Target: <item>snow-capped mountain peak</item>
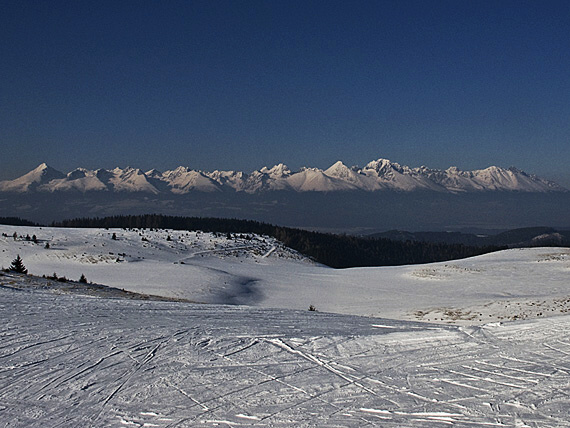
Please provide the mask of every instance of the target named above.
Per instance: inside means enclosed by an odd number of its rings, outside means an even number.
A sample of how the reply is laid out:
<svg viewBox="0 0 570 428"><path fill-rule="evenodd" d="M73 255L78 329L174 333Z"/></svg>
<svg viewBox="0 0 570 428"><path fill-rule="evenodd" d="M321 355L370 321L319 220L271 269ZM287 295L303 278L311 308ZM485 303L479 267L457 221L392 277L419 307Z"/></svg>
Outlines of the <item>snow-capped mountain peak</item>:
<svg viewBox="0 0 570 428"><path fill-rule="evenodd" d="M224 190L251 193L284 190L301 192L368 191L390 190L404 192L423 190L454 193L492 191L541 192L568 191L556 183L530 174L513 167L507 169L495 166L473 171L463 171L453 165L445 170L431 169L425 166L411 168L383 158L366 163L365 168L349 167L339 160L325 170L306 166L294 172L281 162L270 168L264 167L249 174L241 171L221 171L205 172L181 166L163 173L154 169L144 172L139 169L130 167L122 168L90 170L77 168L66 175L50 167L44 163L26 174L13 180L0 182L0 192L26 193L35 191L46 192L73 190L84 192L91 191L136 192L156 194L164 193L185 194L191 192L218 192Z"/></svg>
<svg viewBox="0 0 570 428"><path fill-rule="evenodd" d="M89 171L83 168L77 168L67 174L66 178L70 180L75 180L80 179L86 177L89 172Z"/></svg>
<svg viewBox="0 0 570 428"><path fill-rule="evenodd" d="M111 171L112 176L109 181L113 186L115 191L138 192L147 192L155 194L160 192L148 181L148 177L139 169L129 167L122 169L117 167Z"/></svg>
<svg viewBox="0 0 570 428"><path fill-rule="evenodd" d="M338 178L345 177L350 177L353 171L349 168L341 161L340 160L334 163L334 164L324 171L326 175L333 176Z"/></svg>
<svg viewBox="0 0 570 428"><path fill-rule="evenodd" d="M48 183L52 180L57 179L64 178L65 175L49 166L44 162L37 167L23 176L11 181L4 181L0 182L0 191L22 193L34 190L41 185Z"/></svg>
<svg viewBox="0 0 570 428"><path fill-rule="evenodd" d="M145 171L145 175L150 178L159 178L164 174L156 169L152 169L146 172Z"/></svg>
<svg viewBox="0 0 570 428"><path fill-rule="evenodd" d="M44 162L35 169L29 173L29 177L33 177L34 181L38 183L48 182L53 179L62 178L63 174L60 172L49 166Z"/></svg>
<svg viewBox="0 0 570 428"><path fill-rule="evenodd" d="M263 167L260 171L261 173L269 175L272 178L279 178L286 177L290 175L291 175L291 170L285 164L281 163L278 164L269 169L267 167Z"/></svg>
<svg viewBox="0 0 570 428"><path fill-rule="evenodd" d="M162 180L166 182L170 188L172 193L179 194L184 194L194 190L205 192L214 192L220 190L216 182L200 171L193 170L181 166L171 171L167 171L162 175Z"/></svg>

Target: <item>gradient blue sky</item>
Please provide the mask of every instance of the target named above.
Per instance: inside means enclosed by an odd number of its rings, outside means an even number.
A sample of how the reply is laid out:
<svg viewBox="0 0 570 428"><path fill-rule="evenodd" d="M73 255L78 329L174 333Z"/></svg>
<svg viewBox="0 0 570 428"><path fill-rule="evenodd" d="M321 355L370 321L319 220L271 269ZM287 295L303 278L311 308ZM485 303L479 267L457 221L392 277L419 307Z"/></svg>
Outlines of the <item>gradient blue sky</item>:
<svg viewBox="0 0 570 428"><path fill-rule="evenodd" d="M411 166L482 168L492 165L513 166L570 185L570 2L566 1L272 1L47 1L3 0L0 7L0 179L13 178L44 162L65 172L79 166L91 168L125 166L166 170L181 165L203 170L230 169L249 171L282 161L294 169L305 165L325 168L339 159L350 165L361 165L381 156Z"/></svg>

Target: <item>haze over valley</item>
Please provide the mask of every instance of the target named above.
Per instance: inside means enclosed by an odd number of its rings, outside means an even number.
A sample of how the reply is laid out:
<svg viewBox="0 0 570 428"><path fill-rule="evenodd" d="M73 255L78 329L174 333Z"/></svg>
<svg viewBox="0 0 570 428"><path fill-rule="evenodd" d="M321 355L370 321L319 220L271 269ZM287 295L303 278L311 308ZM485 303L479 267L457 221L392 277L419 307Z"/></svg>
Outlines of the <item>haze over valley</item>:
<svg viewBox="0 0 570 428"><path fill-rule="evenodd" d="M155 213L174 215L242 218L289 226L338 232L361 233L383 232L390 229L425 230L509 229L540 225L567 228L569 222L567 214L570 203L570 192L554 182L511 168L490 167L482 170L463 171L453 168L438 170L425 167L412 168L382 159L368 163L365 167L347 167L340 161L325 170L307 167L293 172L282 164L248 173L232 171L199 171L181 167L163 172L124 168L89 170L78 168L66 174L43 164L23 176L0 183L0 217L16 216L42 223L78 217Z"/></svg>

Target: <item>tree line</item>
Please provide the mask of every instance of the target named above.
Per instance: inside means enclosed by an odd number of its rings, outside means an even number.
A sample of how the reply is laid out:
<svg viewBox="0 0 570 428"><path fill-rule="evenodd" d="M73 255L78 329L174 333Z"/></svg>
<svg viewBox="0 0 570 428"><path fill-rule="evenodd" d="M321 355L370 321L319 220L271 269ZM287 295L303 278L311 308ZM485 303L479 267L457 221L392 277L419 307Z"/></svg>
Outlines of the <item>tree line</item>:
<svg viewBox="0 0 570 428"><path fill-rule="evenodd" d="M0 224L6 225L19 226L39 226L39 225L33 222L17 217L0 217Z"/></svg>
<svg viewBox="0 0 570 428"><path fill-rule="evenodd" d="M52 223L56 227L93 228L134 228L167 229L224 233L238 233L266 235L275 238L287 246L325 265L336 268L403 265L452 260L469 257L503 249L504 247L491 246L479 247L454 244L406 241L395 241L383 238L366 238L354 236L315 232L280 226L249 220L206 217L184 217L153 214L145 215L121 215L98 218L79 218Z"/></svg>

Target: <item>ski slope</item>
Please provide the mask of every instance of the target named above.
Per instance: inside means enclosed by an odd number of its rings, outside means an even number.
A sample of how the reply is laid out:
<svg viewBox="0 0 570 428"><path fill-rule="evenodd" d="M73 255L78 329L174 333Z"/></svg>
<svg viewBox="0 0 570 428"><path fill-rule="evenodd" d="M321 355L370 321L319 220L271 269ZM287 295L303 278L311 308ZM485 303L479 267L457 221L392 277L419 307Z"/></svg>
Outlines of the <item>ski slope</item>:
<svg viewBox="0 0 570 428"><path fill-rule="evenodd" d="M0 246L1 264L5 266L19 253L32 275L51 274L77 279L83 272L90 280L125 289L211 304L149 300L111 289L0 272L0 426L5 427L340 427L570 427L570 382L569 297L570 250L559 248L512 250L459 261L413 266L335 270L316 264L267 237L230 237L195 232L33 228L0 226ZM13 233L37 235L37 243L12 237ZM319 312L306 310L313 303Z"/></svg>
<svg viewBox="0 0 570 428"><path fill-rule="evenodd" d="M45 290L0 287L0 419L2 427L236 427L240 426L281 427L355 427L370 426L393 427L570 427L569 400L570 342L567 335L570 315L484 326L455 326L302 311L97 298L53 293Z"/></svg>

